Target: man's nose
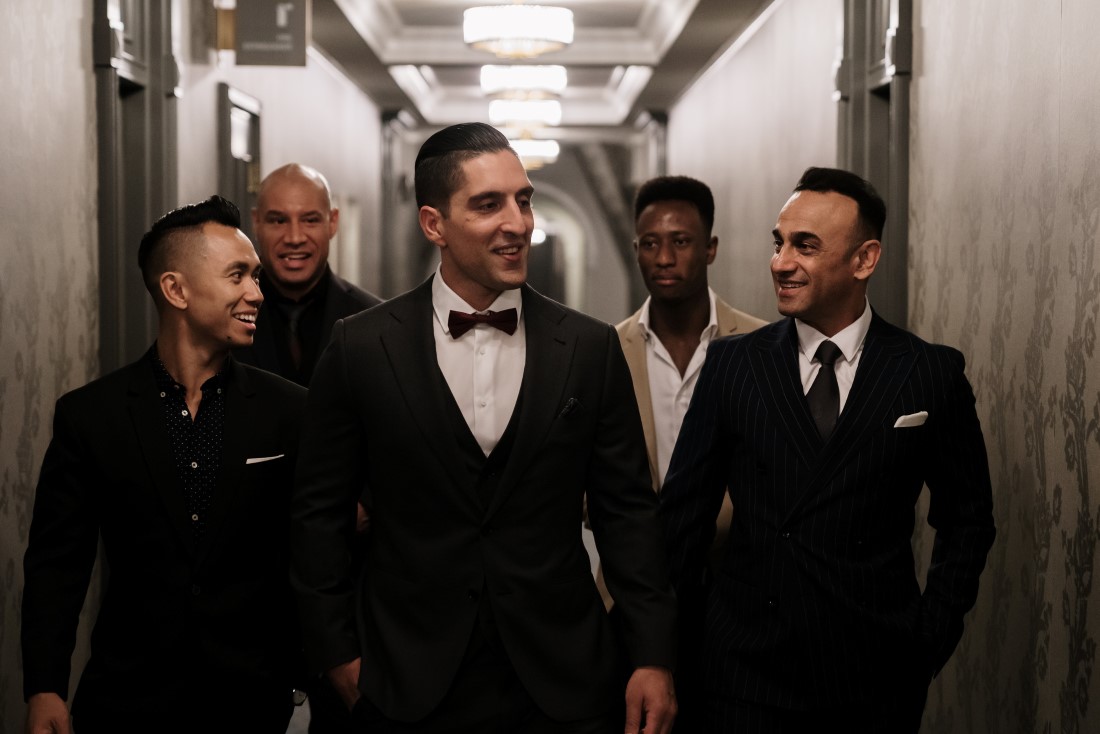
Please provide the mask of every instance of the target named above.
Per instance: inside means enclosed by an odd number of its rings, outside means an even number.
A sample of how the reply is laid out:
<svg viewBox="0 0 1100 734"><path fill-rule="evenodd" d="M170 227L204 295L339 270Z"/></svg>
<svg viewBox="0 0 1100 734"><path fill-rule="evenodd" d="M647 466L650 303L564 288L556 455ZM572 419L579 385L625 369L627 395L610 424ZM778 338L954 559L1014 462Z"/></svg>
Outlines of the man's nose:
<svg viewBox="0 0 1100 734"><path fill-rule="evenodd" d="M246 292L245 297L246 302L257 307L264 302L264 298L258 279L249 278L250 284Z"/></svg>
<svg viewBox="0 0 1100 734"><path fill-rule="evenodd" d="M518 203L513 202L504 207L504 218L501 227L502 231L519 234L525 234L530 229L529 220L530 219L526 211L521 208Z"/></svg>
<svg viewBox="0 0 1100 734"><path fill-rule="evenodd" d="M777 248L774 253L771 260L771 270L774 272L787 272L793 269L793 261L791 257L791 246L784 244Z"/></svg>
<svg viewBox="0 0 1100 734"><path fill-rule="evenodd" d="M291 219L288 224L287 233L285 239L287 242L297 244L305 241L304 230L300 223L295 219Z"/></svg>
<svg viewBox="0 0 1100 734"><path fill-rule="evenodd" d="M655 260L656 264L666 266L674 265L676 260L675 246L670 242L660 242L657 248Z"/></svg>

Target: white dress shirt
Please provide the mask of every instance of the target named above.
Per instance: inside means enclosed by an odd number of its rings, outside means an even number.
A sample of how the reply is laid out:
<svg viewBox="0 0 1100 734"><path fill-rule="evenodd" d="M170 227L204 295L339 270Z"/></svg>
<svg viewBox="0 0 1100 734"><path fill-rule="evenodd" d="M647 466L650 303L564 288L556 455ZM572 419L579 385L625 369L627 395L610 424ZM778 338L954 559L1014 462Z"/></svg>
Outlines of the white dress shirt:
<svg viewBox="0 0 1100 734"><path fill-rule="evenodd" d="M518 319L516 331L510 335L488 324L477 324L458 339L451 338L448 322L450 310L472 313L476 311L445 283L438 266L432 284L435 346L439 366L467 424L484 453L488 456L501 438L514 411L522 382L526 353L525 330L522 315L522 297L519 289L505 291L482 313L516 308Z"/></svg>
<svg viewBox="0 0 1100 734"><path fill-rule="evenodd" d="M799 343L799 368L804 394L808 392L821 368L821 363L815 360L815 354L821 343L827 339L833 342L842 352L842 356L838 358L834 365L839 391L839 412L843 412L858 366L859 361L872 318L872 313L869 305L865 299L865 308L861 316L855 321L830 338L800 320L795 320Z"/></svg>
<svg viewBox="0 0 1100 734"><path fill-rule="evenodd" d="M641 309L639 325L646 344L646 363L654 421L657 456L658 482L663 484L677 439L703 364L709 342L716 336L718 328L714 292L708 288L710 303L710 312L708 324L700 334L700 342L682 376L666 348L655 333L650 330L649 325L651 298L647 298Z"/></svg>

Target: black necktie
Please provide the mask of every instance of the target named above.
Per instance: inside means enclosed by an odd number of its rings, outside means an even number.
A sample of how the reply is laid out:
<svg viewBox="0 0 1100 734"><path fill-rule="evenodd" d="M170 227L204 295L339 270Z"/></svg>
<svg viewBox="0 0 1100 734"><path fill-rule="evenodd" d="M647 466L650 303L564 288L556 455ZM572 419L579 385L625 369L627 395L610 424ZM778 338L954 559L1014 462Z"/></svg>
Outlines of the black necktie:
<svg viewBox="0 0 1100 734"><path fill-rule="evenodd" d="M839 412L839 389L833 364L843 353L833 342L826 340L817 349L815 357L821 364L818 374L806 395L812 415L823 441L827 441L836 423Z"/></svg>
<svg viewBox="0 0 1100 734"><path fill-rule="evenodd" d="M490 311L484 314L455 311L450 311L448 319L448 325L452 338L456 339L460 337L479 323L484 323L494 327L510 335L516 331L518 320L517 309L511 308L497 312Z"/></svg>
<svg viewBox="0 0 1100 734"><path fill-rule="evenodd" d="M287 319L287 342L290 355L295 369L297 370L301 368L302 356L302 345L299 330L300 319L305 308L306 304L302 303L297 303L288 307L285 312Z"/></svg>

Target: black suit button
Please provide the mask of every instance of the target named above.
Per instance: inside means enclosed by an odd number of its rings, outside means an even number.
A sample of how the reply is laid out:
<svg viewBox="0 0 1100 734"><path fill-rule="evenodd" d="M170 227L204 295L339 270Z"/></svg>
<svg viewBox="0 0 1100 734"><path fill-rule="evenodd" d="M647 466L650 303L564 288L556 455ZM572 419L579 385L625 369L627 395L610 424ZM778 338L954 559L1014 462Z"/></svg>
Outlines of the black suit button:
<svg viewBox="0 0 1100 734"><path fill-rule="evenodd" d="M781 535L782 539L789 540L791 535L790 532L783 532Z"/></svg>
<svg viewBox="0 0 1100 734"><path fill-rule="evenodd" d="M770 610L774 610L778 607L777 601L773 598L769 598L766 603L767 608Z"/></svg>
<svg viewBox="0 0 1100 734"><path fill-rule="evenodd" d="M479 597L479 593L473 589L471 589L466 592L466 596L468 600L473 601L477 601Z"/></svg>
<svg viewBox="0 0 1100 734"><path fill-rule="evenodd" d="M199 596L201 593L201 588L199 584L193 584L191 587L191 592L193 596Z"/></svg>
<svg viewBox="0 0 1100 734"><path fill-rule="evenodd" d="M495 527L490 525L483 528L482 531L482 535L486 537L492 536L495 532Z"/></svg>

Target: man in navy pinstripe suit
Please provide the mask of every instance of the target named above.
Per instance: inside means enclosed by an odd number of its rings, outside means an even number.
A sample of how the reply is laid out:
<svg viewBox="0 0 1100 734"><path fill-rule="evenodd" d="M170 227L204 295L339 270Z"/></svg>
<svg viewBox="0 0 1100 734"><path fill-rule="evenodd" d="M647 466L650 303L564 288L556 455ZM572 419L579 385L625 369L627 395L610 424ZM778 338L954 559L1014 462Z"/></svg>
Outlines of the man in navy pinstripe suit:
<svg viewBox="0 0 1100 734"><path fill-rule="evenodd" d="M681 668L702 691L701 730L717 732L917 732L930 680L946 662L962 635L963 617L975 602L979 576L995 534L986 450L962 356L957 350L923 341L876 316L866 300L867 284L880 256L885 205L869 183L844 170L808 168L777 219L771 269L782 320L746 335L715 340L711 346L675 451L660 502L682 617L685 649ZM924 485L930 489L929 522L936 530L932 561L923 593L915 576L911 544L915 503ZM705 576L710 538L726 486L735 509L724 560L712 579ZM685 709L682 720L700 721Z"/></svg>

